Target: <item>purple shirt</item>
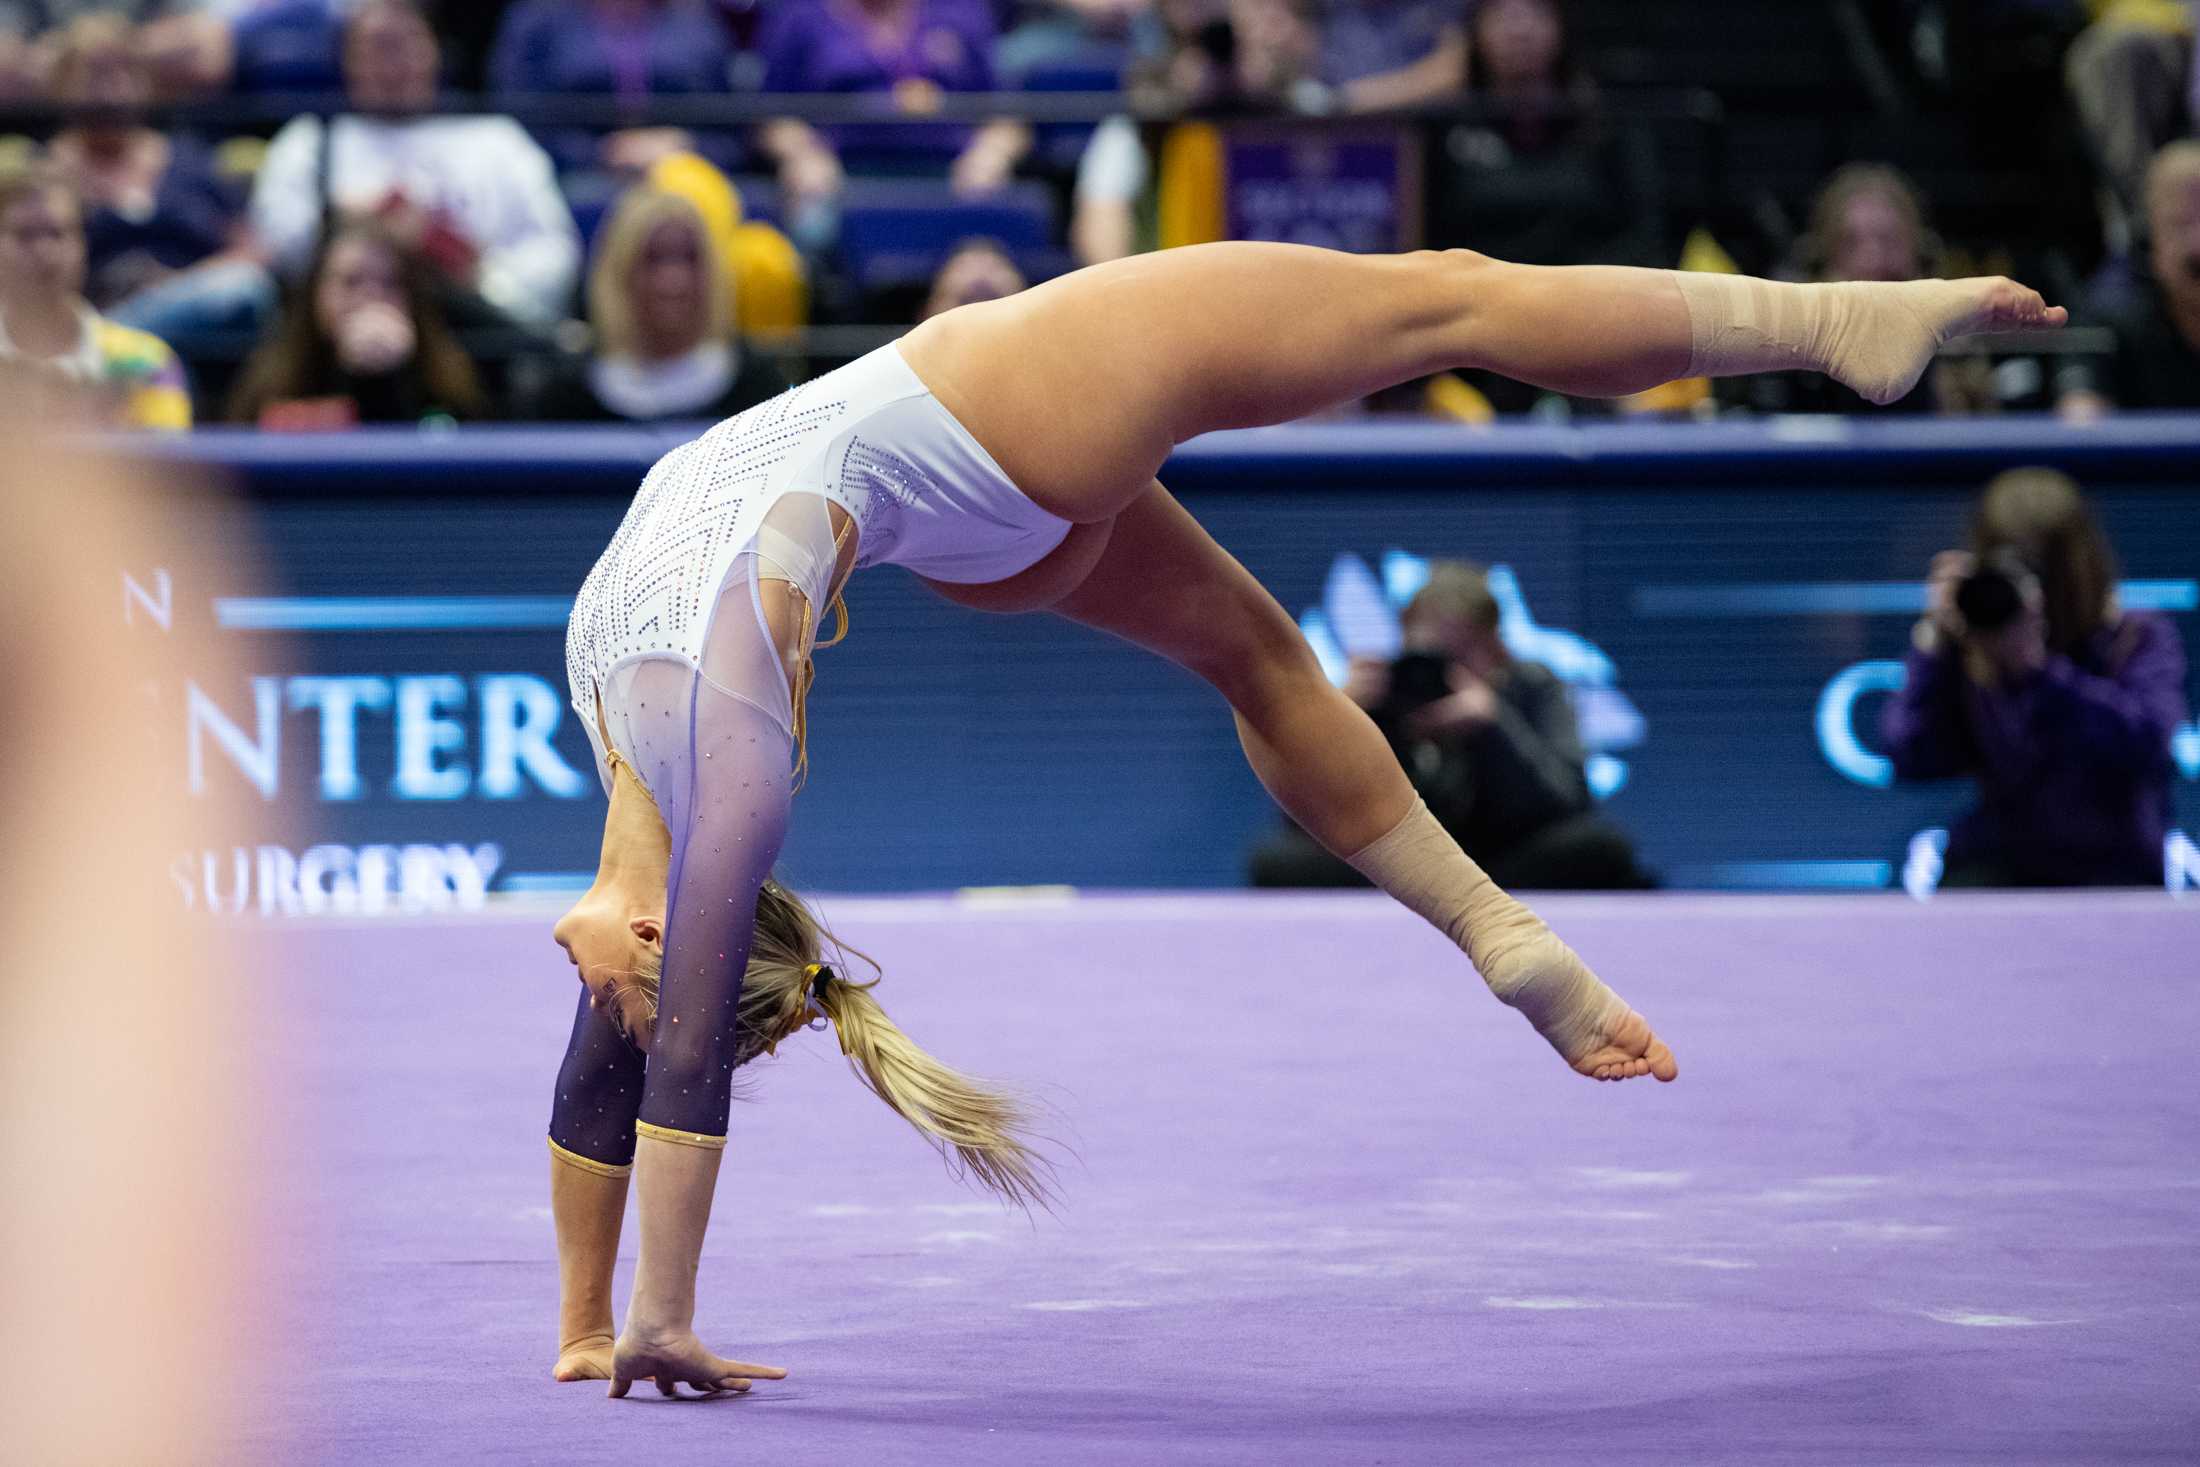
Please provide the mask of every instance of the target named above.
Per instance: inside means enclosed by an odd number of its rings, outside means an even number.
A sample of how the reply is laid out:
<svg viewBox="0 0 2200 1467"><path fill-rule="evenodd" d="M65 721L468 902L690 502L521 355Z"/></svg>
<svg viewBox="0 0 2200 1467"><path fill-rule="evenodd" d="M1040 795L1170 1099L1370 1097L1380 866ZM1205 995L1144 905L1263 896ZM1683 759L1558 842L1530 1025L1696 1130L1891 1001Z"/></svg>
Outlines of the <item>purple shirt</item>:
<svg viewBox="0 0 2200 1467"><path fill-rule="evenodd" d="M1447 30L1463 29L1468 8L1453 0L1338 0L1326 7L1321 39L1321 78L1335 86L1410 66L1434 52Z"/></svg>
<svg viewBox="0 0 2200 1467"><path fill-rule="evenodd" d="M664 0L636 22L611 23L587 0L521 0L504 18L489 64L490 86L496 93L570 93L612 95L639 102L649 96L717 93L729 90L733 51L721 22L708 8L687 0ZM597 160L596 133L588 129L539 127L532 129L563 170L593 166ZM739 152L730 136L698 135L705 153L721 163Z"/></svg>
<svg viewBox="0 0 2200 1467"><path fill-rule="evenodd" d="M881 43L855 6L838 0L782 0L769 15L757 43L765 64L765 92L889 93L898 83L922 79L950 92L992 91L996 86L992 63L995 29L991 10L980 0L915 0L913 22L901 37ZM903 153L952 153L960 150L970 136L967 128L890 124L825 130L844 147Z"/></svg>
<svg viewBox="0 0 2200 1467"><path fill-rule="evenodd" d="M2020 683L1987 689L1971 682L1953 649L1908 654L1904 687L1884 708L1881 732L1898 777L1919 780L1974 775L1981 803L1951 830L1947 862L1977 862L2006 872L2017 881L2051 884L2158 884L2163 878L2163 842L2170 809L2171 736L2185 715L2183 647L2172 623L2158 615L2133 613L2095 639L2076 659L2051 654L2043 670Z"/></svg>

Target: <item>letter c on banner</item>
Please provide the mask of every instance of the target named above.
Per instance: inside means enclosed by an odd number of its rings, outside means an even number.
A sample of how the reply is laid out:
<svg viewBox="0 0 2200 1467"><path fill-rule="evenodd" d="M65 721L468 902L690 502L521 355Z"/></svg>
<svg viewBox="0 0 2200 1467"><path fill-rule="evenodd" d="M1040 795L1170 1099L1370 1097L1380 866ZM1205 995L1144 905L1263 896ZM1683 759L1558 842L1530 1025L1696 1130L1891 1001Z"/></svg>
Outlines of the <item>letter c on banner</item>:
<svg viewBox="0 0 2200 1467"><path fill-rule="evenodd" d="M1855 732L1854 705L1865 693L1899 691L1905 675L1904 663L1894 660L1871 660L1852 664L1829 681L1817 702L1815 724L1820 750L1835 770L1853 782L1877 789L1890 785L1893 775L1891 760L1864 747Z"/></svg>

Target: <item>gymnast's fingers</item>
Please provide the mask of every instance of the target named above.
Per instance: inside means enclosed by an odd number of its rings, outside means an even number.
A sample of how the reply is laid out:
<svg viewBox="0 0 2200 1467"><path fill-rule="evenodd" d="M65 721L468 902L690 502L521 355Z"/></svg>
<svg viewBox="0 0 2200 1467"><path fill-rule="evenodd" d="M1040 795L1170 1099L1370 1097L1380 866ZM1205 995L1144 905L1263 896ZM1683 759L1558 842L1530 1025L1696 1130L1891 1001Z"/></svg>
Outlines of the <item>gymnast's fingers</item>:
<svg viewBox="0 0 2200 1467"><path fill-rule="evenodd" d="M662 1396L678 1399L679 1395L678 1386L679 1378L669 1374L660 1374L654 1378L656 1386Z"/></svg>
<svg viewBox="0 0 2200 1467"><path fill-rule="evenodd" d="M710 1374L717 1378L734 1377L771 1380L784 1379L788 1373L782 1368L725 1359L713 1356L710 1360Z"/></svg>
<svg viewBox="0 0 2200 1467"><path fill-rule="evenodd" d="M607 1394L609 1398L620 1399L626 1396L632 1383L632 1378L621 1372L615 1364Z"/></svg>

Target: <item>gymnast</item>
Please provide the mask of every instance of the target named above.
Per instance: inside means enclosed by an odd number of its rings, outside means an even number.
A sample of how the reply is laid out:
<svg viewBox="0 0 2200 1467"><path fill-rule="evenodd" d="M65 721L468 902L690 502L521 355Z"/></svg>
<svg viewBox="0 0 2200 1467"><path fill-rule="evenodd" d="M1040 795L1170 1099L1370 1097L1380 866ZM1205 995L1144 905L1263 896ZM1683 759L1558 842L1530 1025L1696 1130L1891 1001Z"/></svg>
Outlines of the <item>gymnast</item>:
<svg viewBox="0 0 2200 1467"><path fill-rule="evenodd" d="M693 1332L696 1273L727 1131L733 1071L810 1022L828 1021L860 1079L980 1185L1016 1203L1046 1198L1046 1170L1015 1100L938 1063L895 1028L818 920L770 875L804 763L805 705L816 635L854 569L901 564L953 601L991 612L1047 610L1171 658L1227 699L1253 771L1298 825L1452 940L1500 1000L1518 1010L1578 1074L1604 1081L1678 1074L1672 1051L1535 916L1492 883L1429 816L1375 725L1327 680L1284 609L1155 480L1175 445L1214 430L1285 422L1442 368L1483 368L1564 394L1616 397L1683 377L1815 368L1879 403L1907 393L1942 343L1978 330L2061 326L2066 313L2008 279L1816 284L1614 267L1527 268L1459 250L1367 257L1280 244L1223 243L1132 257L931 318L899 341L716 426L655 464L578 597L568 632L569 683L609 797L598 876L554 930L584 984L548 1132L561 1285L559 1378L732 1391L785 1371L715 1356ZM611 1278L630 1174L639 1193L640 1256L624 1330L612 1336Z"/></svg>

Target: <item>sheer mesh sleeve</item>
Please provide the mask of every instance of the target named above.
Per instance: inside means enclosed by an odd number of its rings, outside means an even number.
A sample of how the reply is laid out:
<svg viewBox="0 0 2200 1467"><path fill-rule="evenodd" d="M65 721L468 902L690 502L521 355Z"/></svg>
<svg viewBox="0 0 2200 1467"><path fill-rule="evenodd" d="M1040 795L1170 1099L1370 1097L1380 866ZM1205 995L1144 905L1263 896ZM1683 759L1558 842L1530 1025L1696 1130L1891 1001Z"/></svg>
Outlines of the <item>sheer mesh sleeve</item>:
<svg viewBox="0 0 2200 1467"><path fill-rule="evenodd" d="M648 656L614 666L599 691L612 743L656 802L671 844L658 1015L647 1065L603 1014L583 1003L560 1077L551 1130L553 1143L573 1155L610 1167L630 1165L637 1133L702 1145L721 1145L727 1129L738 1007L759 893L785 837L792 790L798 702L778 645L783 639L806 652L814 638L816 617L848 559L825 500L793 493L775 502L748 549L733 560L712 603L699 668L676 656ZM796 592L778 639L766 611L767 586L776 581Z"/></svg>
<svg viewBox="0 0 2200 1467"><path fill-rule="evenodd" d="M699 670L667 659L638 663L619 701L628 709L635 768L656 799L672 842L659 1008L639 1111L638 1133L692 1144L719 1145L726 1134L740 992L752 938L757 897L786 836L792 788L793 714L789 683L771 635L760 595L763 579L782 579L752 553L739 559L722 584Z"/></svg>
<svg viewBox="0 0 2200 1467"><path fill-rule="evenodd" d="M657 804L671 842L658 1013L648 1060L621 1035L603 1010L589 1006L586 989L553 1104L550 1139L567 1156L616 1170L631 1165L638 1133L709 1145L723 1144L729 1105L735 1017L751 940L757 895L784 838L791 792L788 689L762 620L753 569L744 569L722 593L701 671L676 658L648 658L619 668L605 692L616 742Z"/></svg>

